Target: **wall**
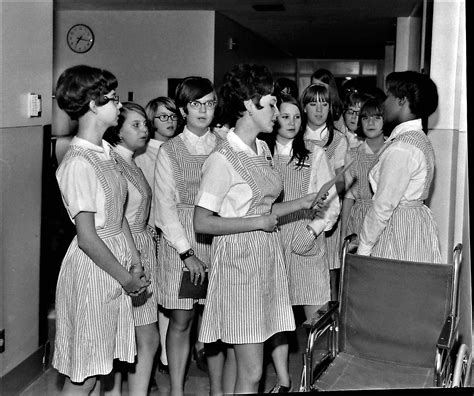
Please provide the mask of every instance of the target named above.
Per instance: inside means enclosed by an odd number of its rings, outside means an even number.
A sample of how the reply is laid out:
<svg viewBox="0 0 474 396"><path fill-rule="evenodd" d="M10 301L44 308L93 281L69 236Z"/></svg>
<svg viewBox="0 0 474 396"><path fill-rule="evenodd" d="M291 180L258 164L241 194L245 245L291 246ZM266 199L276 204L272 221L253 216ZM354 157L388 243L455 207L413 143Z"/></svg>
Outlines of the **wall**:
<svg viewBox="0 0 474 396"><path fill-rule="evenodd" d="M436 157L436 170L433 193L430 205L438 224L443 255L448 259L454 245L460 242L464 242L464 262L461 278L461 330L470 345L471 324L471 272L469 224L467 158L467 110L465 5L464 1L448 2L441 0L435 0L433 7L433 24L430 75L437 85L440 101L437 111L429 120L429 136L434 148Z"/></svg>
<svg viewBox="0 0 474 396"><path fill-rule="evenodd" d="M162 95L167 95L167 78L181 78L191 75L198 75L214 80L214 11L55 11L54 16L54 63L53 76L55 84L61 72L68 67L78 64L86 64L107 69L116 75L119 82L118 93L123 101L127 100L128 92L133 91L134 101L144 106L150 99ZM91 50L84 54L77 54L70 50L66 41L67 30L76 23L82 23L91 27L95 35L95 42ZM62 135L69 133L70 125L67 116L55 107L53 113L53 134Z"/></svg>
<svg viewBox="0 0 474 396"><path fill-rule="evenodd" d="M216 11L215 20L215 54L214 73L216 86L221 84L225 73L231 69L235 64L243 63L256 63L266 65L276 77L283 76L296 79L296 59L276 48L259 36L230 19ZM238 45L234 50L229 49L229 41L230 37L237 41Z"/></svg>
<svg viewBox="0 0 474 396"><path fill-rule="evenodd" d="M0 355L0 377L33 354L38 348L39 277L41 204L41 178L43 125L51 122L51 108L53 20L53 0L0 2L1 26L1 50L0 159L0 183L1 187L0 204L0 250L0 328L6 328L6 351ZM26 99L28 91L41 94L43 99L43 115L39 118L27 118Z"/></svg>

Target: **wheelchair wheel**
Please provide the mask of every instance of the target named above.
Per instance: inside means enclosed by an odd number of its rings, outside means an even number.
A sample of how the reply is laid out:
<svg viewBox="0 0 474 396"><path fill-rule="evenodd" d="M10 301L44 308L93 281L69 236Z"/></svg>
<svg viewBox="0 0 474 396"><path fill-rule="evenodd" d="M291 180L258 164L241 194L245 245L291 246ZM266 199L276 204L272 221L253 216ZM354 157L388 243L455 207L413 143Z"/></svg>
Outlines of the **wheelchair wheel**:
<svg viewBox="0 0 474 396"><path fill-rule="evenodd" d="M465 387L470 385L470 380L472 357L470 353L469 349L466 344L462 344L459 349L457 356L453 374L452 387Z"/></svg>

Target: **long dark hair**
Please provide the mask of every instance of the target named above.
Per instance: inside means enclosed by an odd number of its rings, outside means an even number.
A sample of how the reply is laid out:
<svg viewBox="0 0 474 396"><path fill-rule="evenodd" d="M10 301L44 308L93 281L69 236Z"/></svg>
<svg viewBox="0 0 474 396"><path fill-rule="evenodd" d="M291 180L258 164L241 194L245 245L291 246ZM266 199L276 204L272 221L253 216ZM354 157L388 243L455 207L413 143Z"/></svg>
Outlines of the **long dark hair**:
<svg viewBox="0 0 474 396"><path fill-rule="evenodd" d="M309 157L310 151L307 149L303 138L305 130L303 127L303 123L301 123L300 128L292 143L292 154L289 163L295 159L297 160L296 167L298 168L302 168L303 164ZM273 156L275 150L277 135L280 128L279 121L274 126L273 130L271 134L261 134L260 138L266 142ZM282 103L287 103L295 105L298 109L302 117L304 115L299 101L291 95L282 94L277 96L277 105L280 110Z"/></svg>
<svg viewBox="0 0 474 396"><path fill-rule="evenodd" d="M326 122L326 124L329 134L328 140L324 147L328 147L332 143L334 136L334 116L331 96L329 87L325 85L318 83L307 86L303 92L300 100L303 110L307 104L315 101L321 100L329 104L329 110ZM303 123L306 130L307 122L307 116L304 112Z"/></svg>

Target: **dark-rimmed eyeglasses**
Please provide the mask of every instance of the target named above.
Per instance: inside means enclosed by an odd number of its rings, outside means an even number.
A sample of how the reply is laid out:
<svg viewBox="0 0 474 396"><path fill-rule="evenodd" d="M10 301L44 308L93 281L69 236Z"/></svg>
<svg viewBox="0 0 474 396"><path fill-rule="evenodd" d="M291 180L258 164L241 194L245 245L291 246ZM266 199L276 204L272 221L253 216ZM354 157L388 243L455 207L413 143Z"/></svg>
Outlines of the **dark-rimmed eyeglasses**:
<svg viewBox="0 0 474 396"><path fill-rule="evenodd" d="M348 108L345 112L347 115L352 116L359 116L360 112L360 111L349 109Z"/></svg>
<svg viewBox="0 0 474 396"><path fill-rule="evenodd" d="M217 103L217 101L215 100L210 100L205 102L201 102L196 100L189 102L190 107L194 109L199 109L199 110L204 106L209 109L212 109L216 107Z"/></svg>
<svg viewBox="0 0 474 396"><path fill-rule="evenodd" d="M169 114L171 115L166 114L163 114L153 117L156 118L160 120L162 122L167 122L170 118L172 121L176 121L178 120L178 116L174 114Z"/></svg>
<svg viewBox="0 0 474 396"><path fill-rule="evenodd" d="M113 101L116 105L118 105L120 101L119 96L114 94L112 97L103 96L106 105L109 101Z"/></svg>

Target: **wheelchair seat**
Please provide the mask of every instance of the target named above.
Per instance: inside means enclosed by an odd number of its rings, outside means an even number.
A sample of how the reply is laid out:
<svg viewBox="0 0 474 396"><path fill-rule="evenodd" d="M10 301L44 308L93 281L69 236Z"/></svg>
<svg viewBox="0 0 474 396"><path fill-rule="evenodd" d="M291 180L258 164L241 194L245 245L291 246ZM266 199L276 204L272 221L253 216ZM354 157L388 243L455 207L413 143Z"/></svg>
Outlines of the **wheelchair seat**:
<svg viewBox="0 0 474 396"><path fill-rule="evenodd" d="M322 307L314 317L305 322L304 326L310 329L305 354L300 391L325 390L346 390L441 387L452 386L454 364L459 346L457 327L459 317L457 305L459 268L462 256L462 245L455 247L452 264L440 264L412 262L365 256L348 253L348 247L355 236L350 236L344 241L339 302L332 301ZM471 358L469 352L464 360L465 367L461 371L469 375Z"/></svg>

